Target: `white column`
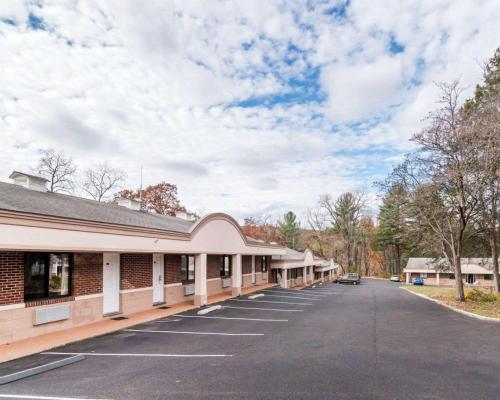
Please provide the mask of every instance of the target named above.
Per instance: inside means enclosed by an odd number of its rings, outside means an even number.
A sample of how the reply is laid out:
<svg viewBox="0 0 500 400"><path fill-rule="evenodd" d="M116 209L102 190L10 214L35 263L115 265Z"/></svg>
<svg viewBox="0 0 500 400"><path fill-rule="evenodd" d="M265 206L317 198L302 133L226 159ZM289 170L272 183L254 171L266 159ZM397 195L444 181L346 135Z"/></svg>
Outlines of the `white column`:
<svg viewBox="0 0 500 400"><path fill-rule="evenodd" d="M252 255L252 283L255 284L256 284L256 272L255 259L255 255Z"/></svg>
<svg viewBox="0 0 500 400"><path fill-rule="evenodd" d="M288 288L288 278L287 269L283 269L282 272L282 278L283 288Z"/></svg>
<svg viewBox="0 0 500 400"><path fill-rule="evenodd" d="M410 282L410 273L408 272L406 272L406 283L409 284Z"/></svg>
<svg viewBox="0 0 500 400"><path fill-rule="evenodd" d="M324 280L324 271L322 271L321 274L321 282L324 282L325 278Z"/></svg>
<svg viewBox="0 0 500 400"><path fill-rule="evenodd" d="M242 274L242 254L237 254L232 257L232 296L241 296Z"/></svg>
<svg viewBox="0 0 500 400"><path fill-rule="evenodd" d="M195 291L194 302L195 306L202 306L207 304L207 254L203 253L195 255Z"/></svg>
<svg viewBox="0 0 500 400"><path fill-rule="evenodd" d="M438 272L437 271L436 276L437 286L440 286L440 273Z"/></svg>
<svg viewBox="0 0 500 400"><path fill-rule="evenodd" d="M303 284L306 285L307 285L307 266L304 266L303 271Z"/></svg>

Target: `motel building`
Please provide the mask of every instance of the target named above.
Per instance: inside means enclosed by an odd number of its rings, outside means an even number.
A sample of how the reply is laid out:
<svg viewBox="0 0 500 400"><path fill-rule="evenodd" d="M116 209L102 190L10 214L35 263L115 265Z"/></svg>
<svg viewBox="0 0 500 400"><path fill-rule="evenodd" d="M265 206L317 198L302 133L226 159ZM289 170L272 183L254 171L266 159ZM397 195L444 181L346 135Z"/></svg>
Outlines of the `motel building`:
<svg viewBox="0 0 500 400"><path fill-rule="evenodd" d="M406 283L412 283L415 278L422 278L425 284L440 286L455 286L455 275L452 269L444 259L422 258L416 258L414 257L409 259L404 272L406 279ZM493 270L491 258L462 258L461 261L462 278L465 285L471 287L486 286L484 287L493 286Z"/></svg>
<svg viewBox="0 0 500 400"><path fill-rule="evenodd" d="M140 211L138 202L120 198L117 204L102 203L78 197L47 192L45 179L27 174L15 172L10 175L13 183L0 182L0 344L6 343L91 323L114 316L138 312L161 306L189 302L197 306L205 305L209 296L221 294L239 296L243 287L269 284L272 257L286 254L284 247L254 240L244 235L239 225L231 216L221 213L210 214L196 221Z"/></svg>
<svg viewBox="0 0 500 400"><path fill-rule="evenodd" d="M340 266L334 263L333 259L328 260L315 257L311 250L307 249L303 252L301 252L286 248L284 254L276 255L272 255L270 283L278 283L284 288L290 288L304 286L318 282L328 282L333 280L337 273Z"/></svg>

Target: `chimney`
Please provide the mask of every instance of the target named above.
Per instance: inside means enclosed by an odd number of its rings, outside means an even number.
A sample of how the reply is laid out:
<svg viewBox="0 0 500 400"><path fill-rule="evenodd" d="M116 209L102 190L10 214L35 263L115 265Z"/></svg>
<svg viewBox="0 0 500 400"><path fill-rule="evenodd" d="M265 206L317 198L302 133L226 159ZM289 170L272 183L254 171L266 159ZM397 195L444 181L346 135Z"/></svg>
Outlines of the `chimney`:
<svg viewBox="0 0 500 400"><path fill-rule="evenodd" d="M13 171L9 177L13 182L14 184L25 187L25 188L37 191L43 192L47 192L47 184L48 180L42 177L38 176L17 171Z"/></svg>
<svg viewBox="0 0 500 400"><path fill-rule="evenodd" d="M128 208L132 210L140 211L141 207L141 202L137 200L133 200L126 198L120 197L116 199L117 204L124 207Z"/></svg>

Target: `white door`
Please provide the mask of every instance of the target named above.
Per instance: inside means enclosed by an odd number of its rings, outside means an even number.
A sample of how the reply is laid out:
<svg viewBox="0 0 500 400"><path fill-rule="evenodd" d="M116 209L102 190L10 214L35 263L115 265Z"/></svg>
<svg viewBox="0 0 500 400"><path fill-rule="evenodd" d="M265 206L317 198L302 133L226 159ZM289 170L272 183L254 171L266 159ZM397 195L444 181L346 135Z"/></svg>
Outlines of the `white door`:
<svg viewBox="0 0 500 400"><path fill-rule="evenodd" d="M152 284L153 288L153 304L158 304L164 302L164 276L163 278L164 270L164 259L163 254L153 254L153 280Z"/></svg>
<svg viewBox="0 0 500 400"><path fill-rule="evenodd" d="M255 257L256 256L252 255L252 284L255 284L256 282L256 270L255 261Z"/></svg>
<svg viewBox="0 0 500 400"><path fill-rule="evenodd" d="M104 253L103 256L103 314L119 313L119 298L120 276L120 256L116 253Z"/></svg>

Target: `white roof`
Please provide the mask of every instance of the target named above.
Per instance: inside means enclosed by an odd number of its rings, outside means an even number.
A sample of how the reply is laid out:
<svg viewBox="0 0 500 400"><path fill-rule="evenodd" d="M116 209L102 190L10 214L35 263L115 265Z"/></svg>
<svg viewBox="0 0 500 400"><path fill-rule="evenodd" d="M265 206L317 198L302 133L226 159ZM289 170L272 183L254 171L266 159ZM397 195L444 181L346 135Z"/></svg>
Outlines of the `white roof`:
<svg viewBox="0 0 500 400"><path fill-rule="evenodd" d="M413 257L408 260L407 265L403 272L444 272L453 273L453 271L450 267L445 259L423 258ZM479 274L492 274L492 258L461 258L461 265L462 273Z"/></svg>

